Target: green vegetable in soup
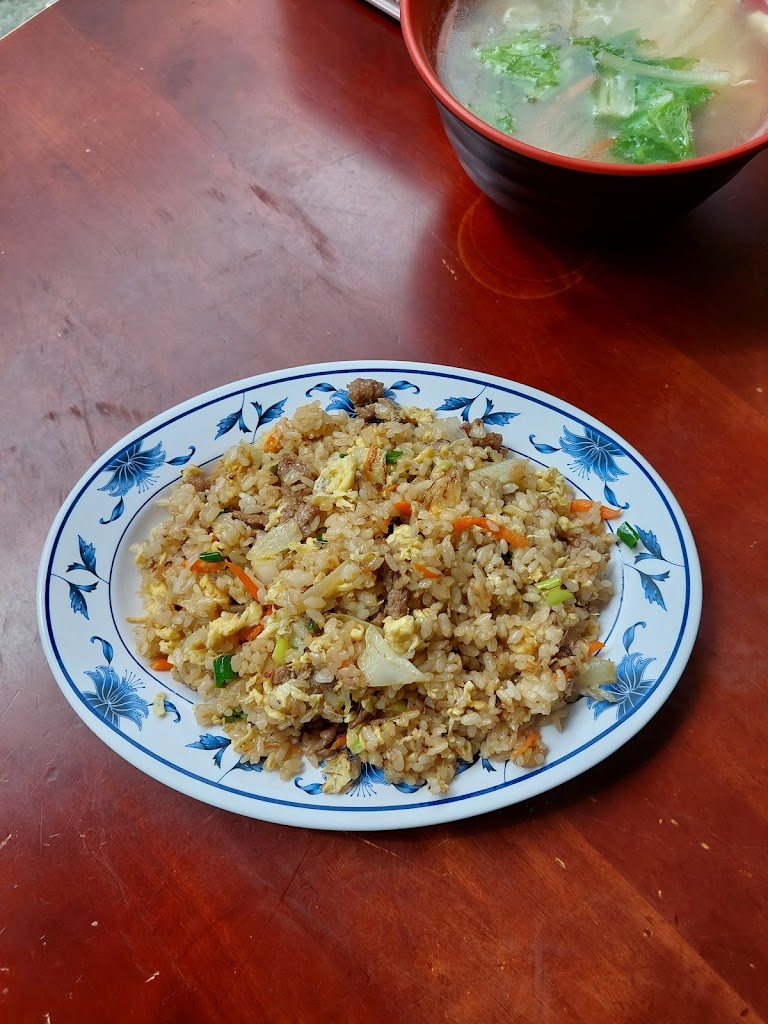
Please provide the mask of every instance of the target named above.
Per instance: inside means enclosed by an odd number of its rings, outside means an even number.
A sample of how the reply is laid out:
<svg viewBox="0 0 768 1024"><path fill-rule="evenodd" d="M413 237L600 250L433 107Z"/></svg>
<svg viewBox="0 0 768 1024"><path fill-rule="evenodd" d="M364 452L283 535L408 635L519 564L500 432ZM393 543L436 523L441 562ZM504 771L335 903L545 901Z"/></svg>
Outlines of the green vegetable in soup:
<svg viewBox="0 0 768 1024"><path fill-rule="evenodd" d="M491 125L501 131L511 136L515 134L516 127L514 117L503 109L500 102L479 106L475 103L469 102L466 107L480 119Z"/></svg>
<svg viewBox="0 0 768 1024"><path fill-rule="evenodd" d="M637 31L602 41L593 36L573 41L590 49L596 61L599 75L594 91L596 115L620 120L610 152L613 156L628 163L641 164L677 161L695 156L691 111L708 101L713 93L704 82L721 82L724 73L696 69L697 60L683 57L662 57L647 53L648 42L637 38Z"/></svg>
<svg viewBox="0 0 768 1024"><path fill-rule="evenodd" d="M635 81L623 74L600 76L595 84L594 93L595 111L596 115L606 117L625 118L631 116L635 110Z"/></svg>
<svg viewBox="0 0 768 1024"><path fill-rule="evenodd" d="M651 48L655 48L655 44L650 40L640 38L638 30L634 29L602 40L595 36L572 38L572 44L587 48L597 61L601 55L608 55L644 64L645 66L678 70L685 70L693 67L699 62L694 58L678 57L664 58L655 53L644 52Z"/></svg>
<svg viewBox="0 0 768 1024"><path fill-rule="evenodd" d="M591 93L594 117L604 121L606 139L612 158L631 164L663 163L687 159L696 156L691 114L714 95L710 86L730 81L728 73L699 67L696 58L659 55L651 41L642 39L636 29L604 39L593 36L566 38L561 29L553 26L550 30L524 29L491 45L480 46L476 52L481 63L503 79L506 85L483 103L483 109L469 108L489 123L510 135L515 134L514 101L534 101L559 89L567 97L567 88L584 73L584 62L573 54L575 46L587 51L583 60L595 71Z"/></svg>
<svg viewBox="0 0 768 1024"><path fill-rule="evenodd" d="M479 48L479 58L482 63L496 73L515 79L526 99L537 99L548 90L556 88L560 83L561 61L559 47L551 42L543 31L536 29L525 29L497 44Z"/></svg>
<svg viewBox="0 0 768 1024"><path fill-rule="evenodd" d="M631 116L622 121L611 149L612 155L628 163L643 164L678 161L695 156L691 118L691 110L708 99L712 92L701 85L675 89L670 83L649 79L640 79L635 86L635 110Z"/></svg>

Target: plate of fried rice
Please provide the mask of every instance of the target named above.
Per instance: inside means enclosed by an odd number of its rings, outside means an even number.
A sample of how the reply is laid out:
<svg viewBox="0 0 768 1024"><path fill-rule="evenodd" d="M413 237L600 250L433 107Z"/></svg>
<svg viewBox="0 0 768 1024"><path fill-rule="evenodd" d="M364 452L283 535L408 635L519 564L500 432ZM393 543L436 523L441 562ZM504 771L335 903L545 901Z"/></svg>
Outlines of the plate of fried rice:
<svg viewBox="0 0 768 1024"><path fill-rule="evenodd" d="M642 456L607 427L553 396L488 374L429 364L371 361L326 363L259 375L191 399L136 429L96 462L66 499L46 541L37 585L40 631L53 674L74 710L119 756L171 788L226 810L288 825L347 830L406 828L473 816L534 796L580 774L615 751L652 719L679 680L692 649L701 611L701 574L691 532L671 492Z"/></svg>

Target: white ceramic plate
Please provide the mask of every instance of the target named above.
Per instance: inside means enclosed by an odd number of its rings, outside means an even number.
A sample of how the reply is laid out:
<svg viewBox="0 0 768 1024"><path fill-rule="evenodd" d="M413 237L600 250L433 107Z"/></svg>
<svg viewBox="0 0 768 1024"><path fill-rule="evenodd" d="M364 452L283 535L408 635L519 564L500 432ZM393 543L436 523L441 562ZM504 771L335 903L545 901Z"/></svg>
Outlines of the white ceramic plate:
<svg viewBox="0 0 768 1024"><path fill-rule="evenodd" d="M315 828L369 830L421 826L480 814L533 796L575 777L611 754L644 726L668 697L688 661L701 614L701 577L694 541L675 498L646 461L608 428L570 405L520 384L466 370L427 364L374 361L319 364L258 376L223 387L182 404L136 429L96 462L68 496L53 525L44 548L38 580L38 615L45 651L62 692L87 725L125 760L172 788L219 807L264 820ZM528 772L510 763L478 761L459 772L446 796L435 799L425 788L389 786L376 770L365 770L353 791L333 797L321 794L322 772L309 767L292 782L240 762L221 730L204 731L195 723L192 693L163 673L155 675L135 653L127 615L140 613L137 573L129 549L163 517L155 504L188 462L209 463L242 437L253 438L265 425L314 398L330 409L348 408L347 384L359 375L383 380L394 400L437 408L441 414L484 419L513 451L563 472L579 494L625 508L625 518L636 526L643 541L633 550L620 543L613 550L611 567L616 595L601 617L605 656L617 661L619 681L612 688L613 701L580 700L571 707L564 731L544 730L550 752L546 765ZM158 719L149 707L160 689L167 693L166 714Z"/></svg>

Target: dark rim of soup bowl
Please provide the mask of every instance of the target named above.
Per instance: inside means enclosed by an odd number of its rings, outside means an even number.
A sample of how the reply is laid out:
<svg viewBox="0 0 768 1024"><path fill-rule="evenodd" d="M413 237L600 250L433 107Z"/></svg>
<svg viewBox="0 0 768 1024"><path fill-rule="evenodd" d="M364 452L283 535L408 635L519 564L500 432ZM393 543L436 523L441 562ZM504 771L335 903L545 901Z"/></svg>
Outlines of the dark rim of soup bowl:
<svg viewBox="0 0 768 1024"><path fill-rule="evenodd" d="M750 158L768 145L768 129L744 143L714 153L676 162L638 165L599 162L562 155L532 146L503 133L480 119L460 103L444 86L434 70L434 58L428 54L426 42L416 28L414 8L419 5L419 0L400 0L400 18L405 44L414 65L435 98L458 118L480 134L505 149L540 162L575 171L612 176L637 177L650 177L697 171ZM451 3L434 0L432 22L428 27L436 48L440 24Z"/></svg>

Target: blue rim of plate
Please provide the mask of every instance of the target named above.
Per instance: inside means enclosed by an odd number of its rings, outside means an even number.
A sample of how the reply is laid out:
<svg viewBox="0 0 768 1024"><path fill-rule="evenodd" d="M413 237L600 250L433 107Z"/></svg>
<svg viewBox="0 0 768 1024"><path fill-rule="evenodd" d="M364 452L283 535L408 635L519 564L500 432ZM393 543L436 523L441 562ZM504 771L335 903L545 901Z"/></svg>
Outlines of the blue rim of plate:
<svg viewBox="0 0 768 1024"><path fill-rule="evenodd" d="M701 610L701 574L694 541L683 513L668 487L635 449L596 418L542 391L495 376L456 367L401 361L363 360L319 363L251 377L214 389L171 408L127 434L90 467L66 498L46 539L39 569L37 595L38 620L45 653L57 682L74 710L99 737L128 762L169 787L215 806L272 822L306 827L355 830L413 827L450 821L483 813L535 796L587 771L636 735L665 702L685 668L697 633ZM91 708L71 673L85 669L68 665L57 641L51 611L53 567L62 537L83 496L117 455L182 419L228 399L239 400L252 391L284 385L290 387L313 378L371 376L395 373L479 386L546 409L582 427L598 431L614 442L653 488L669 516L679 543L685 577L684 598L675 642L658 677L627 714L565 754L523 774L477 790L428 799L367 806L345 805L339 796L330 803L276 797L228 785L185 768L134 739ZM139 504L125 524L111 556L110 580L123 540L133 524L174 480L167 480ZM112 602L113 587L109 586L109 607L119 642L140 668L147 670L136 658L119 627ZM180 690L180 684L171 685L150 675L157 688L167 689L189 704L195 703ZM611 633L617 624L624 599L625 565L622 561L622 585ZM229 438L212 460L228 449L238 438ZM513 446L513 450L532 460L537 457ZM570 475L571 484L583 490ZM285 412L290 415L300 401Z"/></svg>

